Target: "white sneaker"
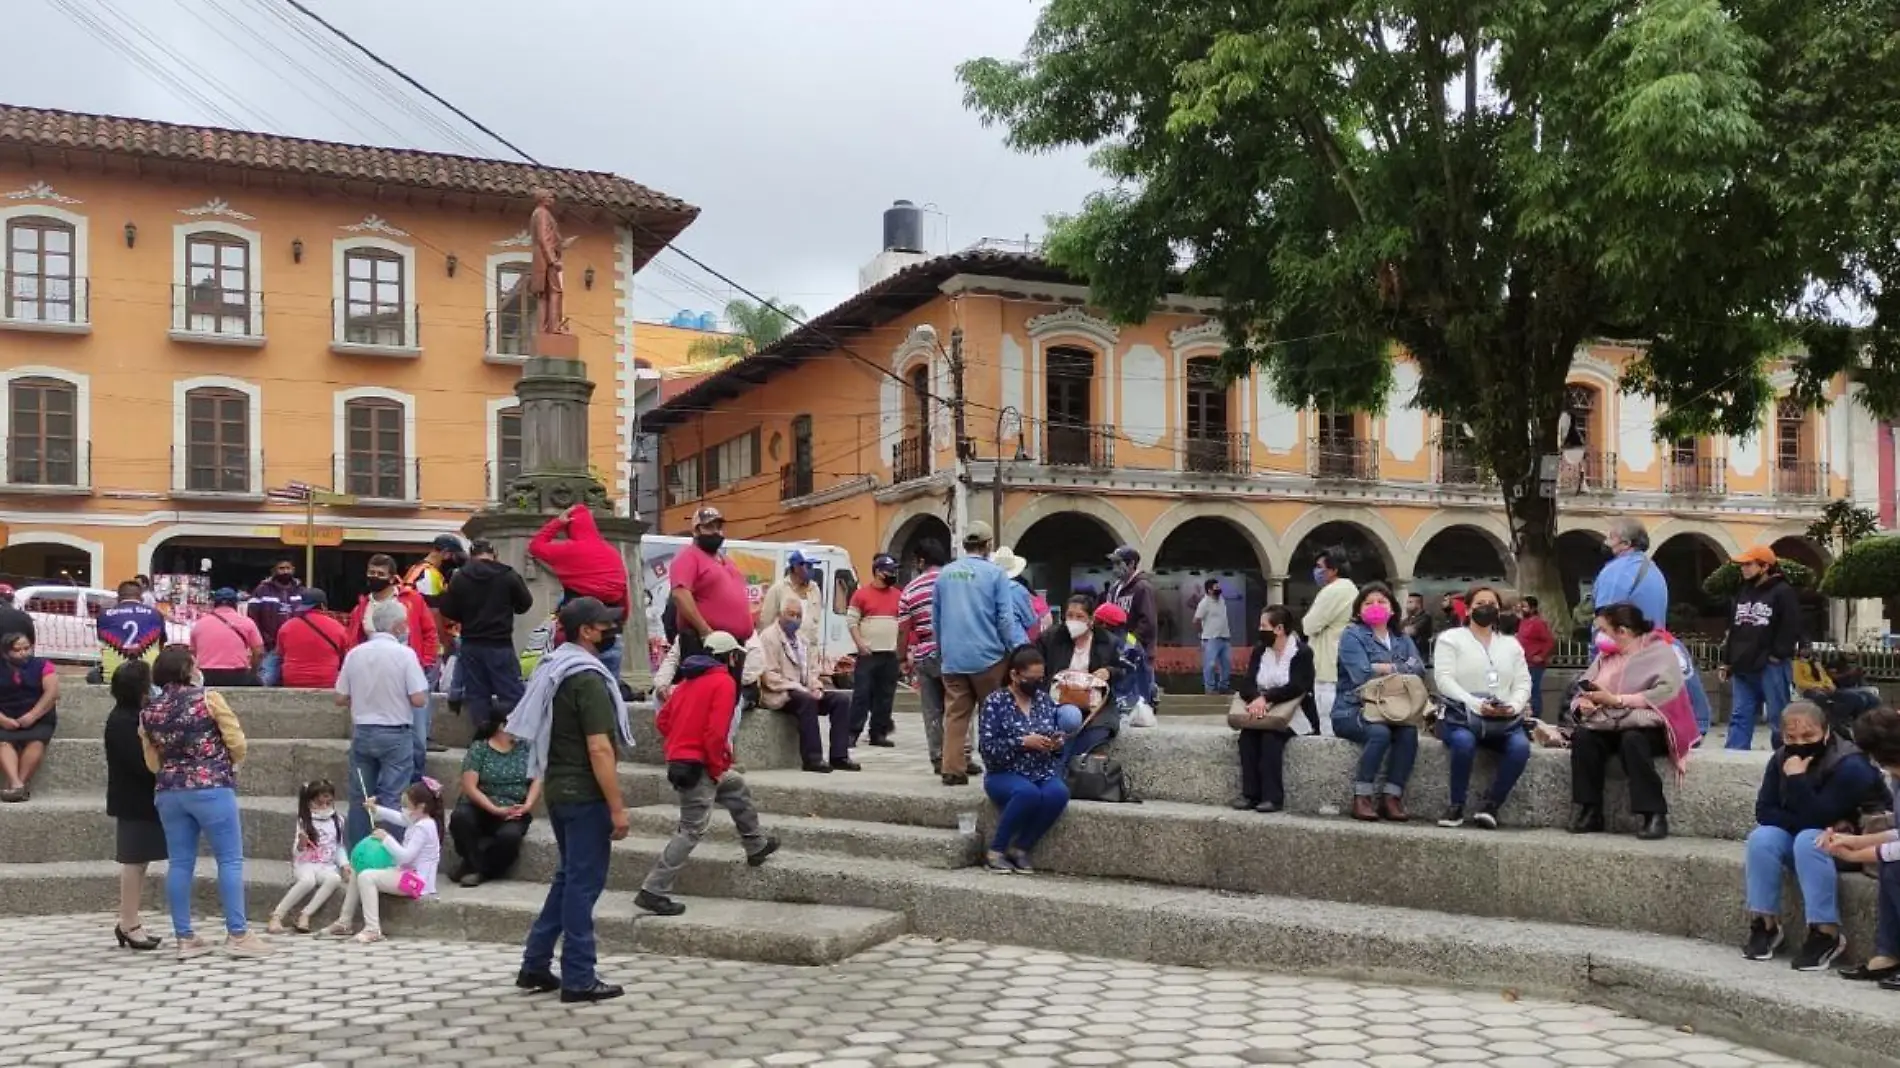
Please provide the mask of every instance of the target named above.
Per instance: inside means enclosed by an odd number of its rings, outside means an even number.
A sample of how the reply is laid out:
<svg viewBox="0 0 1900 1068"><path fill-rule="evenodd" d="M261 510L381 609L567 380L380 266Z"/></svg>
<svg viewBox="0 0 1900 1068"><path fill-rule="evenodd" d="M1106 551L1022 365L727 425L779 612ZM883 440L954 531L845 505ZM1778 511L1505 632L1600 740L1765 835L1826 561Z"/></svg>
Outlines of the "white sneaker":
<svg viewBox="0 0 1900 1068"><path fill-rule="evenodd" d="M268 956L275 952L275 948L262 937L253 932L233 938L227 938L224 947L227 953L233 956L251 958L259 958Z"/></svg>

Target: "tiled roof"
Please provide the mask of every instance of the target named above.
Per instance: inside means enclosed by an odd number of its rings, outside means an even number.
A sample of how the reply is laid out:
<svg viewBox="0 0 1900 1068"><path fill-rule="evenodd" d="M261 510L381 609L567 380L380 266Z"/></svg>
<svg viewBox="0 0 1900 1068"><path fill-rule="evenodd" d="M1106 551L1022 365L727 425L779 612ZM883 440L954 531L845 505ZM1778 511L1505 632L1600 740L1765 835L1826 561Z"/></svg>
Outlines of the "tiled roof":
<svg viewBox="0 0 1900 1068"><path fill-rule="evenodd" d="M535 187L546 186L563 204L591 206L623 215L678 215L674 235L698 213L696 207L611 173L556 168L414 150L341 144L260 133L0 104L0 152L15 145L29 149L96 151L138 157L397 186L525 199Z"/></svg>

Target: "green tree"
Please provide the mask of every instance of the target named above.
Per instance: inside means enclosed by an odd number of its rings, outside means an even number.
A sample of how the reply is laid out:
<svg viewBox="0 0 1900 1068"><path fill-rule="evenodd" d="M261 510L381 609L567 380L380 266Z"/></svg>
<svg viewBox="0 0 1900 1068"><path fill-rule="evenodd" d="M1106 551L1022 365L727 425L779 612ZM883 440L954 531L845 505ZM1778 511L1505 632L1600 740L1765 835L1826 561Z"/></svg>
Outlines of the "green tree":
<svg viewBox="0 0 1900 1068"><path fill-rule="evenodd" d="M1811 523L1806 531L1807 537L1819 543L1837 556L1859 541L1879 532L1879 517L1870 509L1856 505L1846 499L1838 499L1826 505L1820 518Z"/></svg>
<svg viewBox="0 0 1900 1068"><path fill-rule="evenodd" d="M1890 0L1572 0L1554 5L1497 0L1049 0L1021 60L976 59L960 67L968 104L1025 152L1086 145L1113 185L1052 225L1047 255L1089 278L1096 300L1121 319L1139 321L1174 287L1221 298L1230 372L1262 366L1286 402L1376 411L1386 402L1396 344L1421 365L1418 406L1471 428L1478 462L1499 476L1523 585L1556 603L1556 500L1539 495L1538 458L1555 452L1566 375L1577 348L1594 337L1648 338L1624 383L1659 402L1658 436L1755 432L1770 397L1769 361L1792 356L1798 397L1817 406L1832 375L1854 366L1876 411L1900 408L1900 213L1888 211L1900 166L1900 43ZM1873 320L1852 331L1835 311L1844 306L1870 308Z"/></svg>
<svg viewBox="0 0 1900 1068"><path fill-rule="evenodd" d="M733 327L733 332L722 336L697 339L689 346L688 355L694 361L742 358L776 343L798 325L793 320L805 320L806 314L799 306L780 302L777 298L771 298L764 305L741 299L730 300L724 310L724 320Z"/></svg>

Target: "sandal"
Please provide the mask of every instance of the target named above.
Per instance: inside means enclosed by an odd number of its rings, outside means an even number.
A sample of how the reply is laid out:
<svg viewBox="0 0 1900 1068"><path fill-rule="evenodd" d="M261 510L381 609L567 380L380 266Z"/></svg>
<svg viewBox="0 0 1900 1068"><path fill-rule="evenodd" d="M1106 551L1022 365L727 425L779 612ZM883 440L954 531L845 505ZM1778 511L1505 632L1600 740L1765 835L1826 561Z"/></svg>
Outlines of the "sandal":
<svg viewBox="0 0 1900 1068"><path fill-rule="evenodd" d="M379 930L372 928L366 928L354 937L354 941L360 944L372 944L384 941L384 936Z"/></svg>
<svg viewBox="0 0 1900 1068"><path fill-rule="evenodd" d="M307 935L311 933L311 918L308 912L300 914L296 921L291 925L291 929L299 934ZM282 932L273 931L269 933L280 933Z"/></svg>
<svg viewBox="0 0 1900 1068"><path fill-rule="evenodd" d="M281 917L274 915L270 917L267 927L267 933L274 936L280 936L285 934L287 930L282 921Z"/></svg>
<svg viewBox="0 0 1900 1068"><path fill-rule="evenodd" d="M354 933L352 925L346 921L340 920L325 929L323 934L332 937L344 938L349 937Z"/></svg>

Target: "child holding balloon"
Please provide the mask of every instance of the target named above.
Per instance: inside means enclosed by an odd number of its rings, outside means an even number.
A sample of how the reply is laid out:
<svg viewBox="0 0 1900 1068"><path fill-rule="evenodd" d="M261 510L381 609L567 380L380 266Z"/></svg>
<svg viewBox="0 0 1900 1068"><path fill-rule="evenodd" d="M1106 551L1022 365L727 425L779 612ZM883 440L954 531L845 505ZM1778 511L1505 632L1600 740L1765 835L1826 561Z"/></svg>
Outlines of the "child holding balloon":
<svg viewBox="0 0 1900 1068"><path fill-rule="evenodd" d="M380 827L359 843L351 858L358 875L349 885L339 920L326 930L329 935L340 937L350 936L357 907L361 905L364 926L354 941L366 944L382 941L379 910L381 894L392 894L414 899L435 895L443 829L443 811L439 784L427 777L403 791L400 812L377 805L372 797L364 802L374 821L405 828L399 840Z"/></svg>

